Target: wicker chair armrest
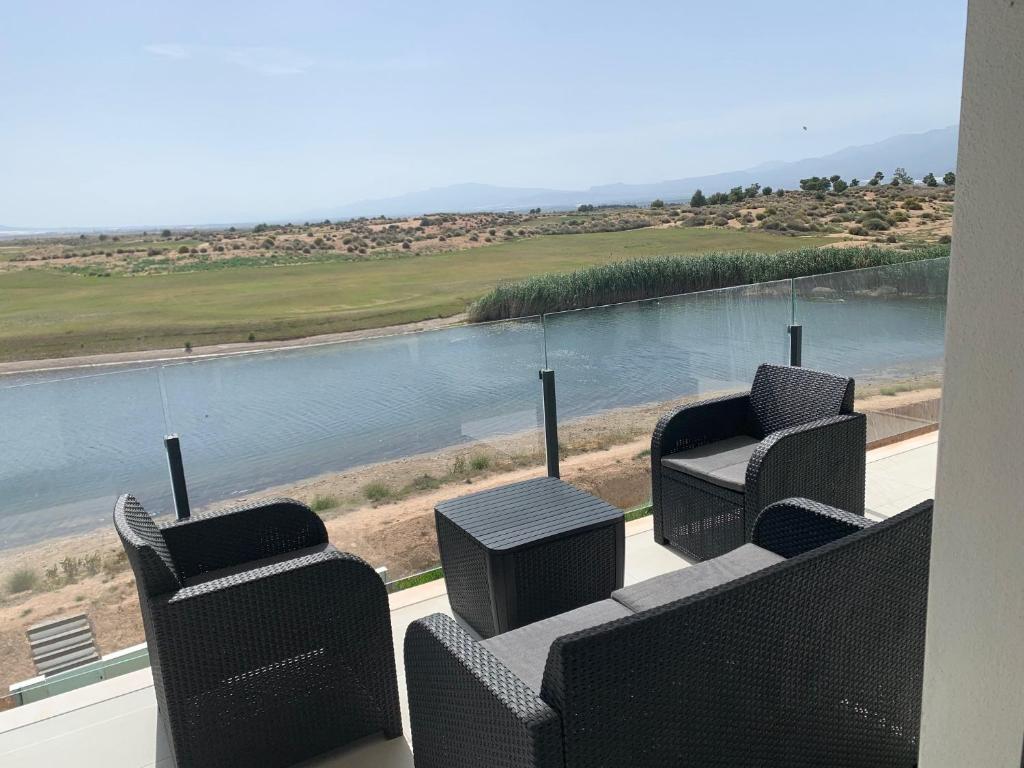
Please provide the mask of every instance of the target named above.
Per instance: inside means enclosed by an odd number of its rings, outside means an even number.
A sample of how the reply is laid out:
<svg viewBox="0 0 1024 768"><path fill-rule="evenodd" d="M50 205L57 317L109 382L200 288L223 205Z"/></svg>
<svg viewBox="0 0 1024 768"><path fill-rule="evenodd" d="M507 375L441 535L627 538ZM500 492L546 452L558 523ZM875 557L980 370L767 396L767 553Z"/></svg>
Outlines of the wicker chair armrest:
<svg viewBox="0 0 1024 768"><path fill-rule="evenodd" d="M161 528L172 558L181 576L186 579L211 571L243 564L250 561L285 554L294 550L327 543L326 529L321 519L305 504L286 498L273 498L205 513L189 519L170 523Z"/></svg>
<svg viewBox="0 0 1024 768"><path fill-rule="evenodd" d="M167 680L170 675L182 696L208 689L211 680L224 680L320 649L346 647L355 659L364 658L367 665L394 666L390 648L392 644L389 607L385 585L373 569L357 556L340 552L328 545L318 551L265 566L207 580L154 599L150 604L157 652ZM271 623L281 631L265 631Z"/></svg>
<svg viewBox="0 0 1024 768"><path fill-rule="evenodd" d="M753 526L752 542L787 559L836 540L874 524L865 517L840 510L828 505L801 498L790 498L770 505L761 512Z"/></svg>
<svg viewBox="0 0 1024 768"><path fill-rule="evenodd" d="M560 717L545 702L498 659L446 614L434 614L413 623L405 634L404 649L412 736L417 768L561 768L563 761Z"/></svg>
<svg viewBox="0 0 1024 768"><path fill-rule="evenodd" d="M652 436L651 452L653 469L657 470L663 456L746 433L749 426L750 398L749 392L705 400L685 405L664 415L659 419Z"/></svg>
<svg viewBox="0 0 1024 768"><path fill-rule="evenodd" d="M770 504L791 497L813 498L856 514L863 514L864 484L866 461L866 417L858 412L825 418L771 433L757 446L748 464L745 481L746 536L749 541L754 523L761 511Z"/></svg>

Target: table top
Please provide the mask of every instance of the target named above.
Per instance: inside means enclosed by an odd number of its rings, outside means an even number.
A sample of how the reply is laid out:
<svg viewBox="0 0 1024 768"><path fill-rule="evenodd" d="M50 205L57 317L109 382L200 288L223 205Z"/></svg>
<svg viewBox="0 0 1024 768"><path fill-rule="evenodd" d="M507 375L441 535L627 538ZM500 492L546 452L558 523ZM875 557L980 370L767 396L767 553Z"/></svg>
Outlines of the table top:
<svg viewBox="0 0 1024 768"><path fill-rule="evenodd" d="M556 478L544 477L520 482L442 502L436 506L436 512L449 520L490 550L511 550L610 524L623 519L624 513L619 509Z"/></svg>

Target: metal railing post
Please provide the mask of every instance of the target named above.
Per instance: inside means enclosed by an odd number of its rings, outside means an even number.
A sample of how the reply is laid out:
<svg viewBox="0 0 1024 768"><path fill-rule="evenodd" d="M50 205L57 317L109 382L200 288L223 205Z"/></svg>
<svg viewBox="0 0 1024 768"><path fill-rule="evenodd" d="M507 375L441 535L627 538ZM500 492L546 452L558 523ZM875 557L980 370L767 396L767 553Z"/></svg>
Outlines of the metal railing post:
<svg viewBox="0 0 1024 768"><path fill-rule="evenodd" d="M790 337L790 366L802 366L802 325L797 324L787 326Z"/></svg>
<svg viewBox="0 0 1024 768"><path fill-rule="evenodd" d="M559 447L557 429L555 382L554 371L550 369L541 369L538 376L542 382L543 392L543 403L545 446L547 465L547 473L549 477L560 478L559 459Z"/></svg>
<svg viewBox="0 0 1024 768"><path fill-rule="evenodd" d="M179 438L178 434L165 435L164 442L167 456L171 482L173 500L178 520L185 520L190 518L190 508L184 472Z"/></svg>

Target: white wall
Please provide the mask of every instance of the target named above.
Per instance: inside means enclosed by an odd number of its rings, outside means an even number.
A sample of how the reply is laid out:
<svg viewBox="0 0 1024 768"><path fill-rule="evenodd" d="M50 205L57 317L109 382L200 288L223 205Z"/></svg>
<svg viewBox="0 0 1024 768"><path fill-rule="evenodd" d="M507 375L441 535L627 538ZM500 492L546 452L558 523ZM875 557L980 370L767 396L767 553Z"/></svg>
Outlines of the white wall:
<svg viewBox="0 0 1024 768"><path fill-rule="evenodd" d="M924 768L1021 768L1024 737L1024 373L1024 0L970 0L969 7L946 339L946 360L931 567L920 764Z"/></svg>

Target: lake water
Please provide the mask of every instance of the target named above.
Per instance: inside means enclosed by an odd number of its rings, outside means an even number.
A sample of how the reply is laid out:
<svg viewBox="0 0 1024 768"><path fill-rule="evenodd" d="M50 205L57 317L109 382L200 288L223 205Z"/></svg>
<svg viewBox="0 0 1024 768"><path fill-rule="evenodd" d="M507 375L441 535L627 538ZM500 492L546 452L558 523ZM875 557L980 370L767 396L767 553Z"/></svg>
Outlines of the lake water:
<svg viewBox="0 0 1024 768"><path fill-rule="evenodd" d="M941 372L945 298L871 297L807 290L794 302L786 282L527 319L322 346L112 370L21 375L0 378L0 548L108 525L114 499L125 490L136 494L155 513L172 509L161 437L170 432L180 433L191 501L197 506L322 473L527 431L542 445L539 368L555 369L560 420L748 384L758 363L788 360L787 326L794 313L804 327L804 365L865 378L895 378Z"/></svg>

